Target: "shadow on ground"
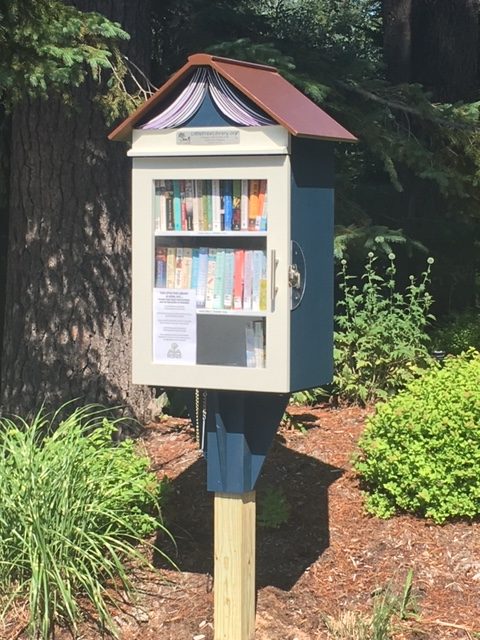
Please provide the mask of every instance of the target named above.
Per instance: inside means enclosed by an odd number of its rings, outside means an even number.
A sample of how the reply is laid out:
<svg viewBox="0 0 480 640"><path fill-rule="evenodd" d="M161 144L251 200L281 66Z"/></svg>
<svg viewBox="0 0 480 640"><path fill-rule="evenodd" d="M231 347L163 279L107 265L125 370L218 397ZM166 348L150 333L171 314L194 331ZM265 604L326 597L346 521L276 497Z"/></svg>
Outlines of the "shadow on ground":
<svg viewBox="0 0 480 640"><path fill-rule="evenodd" d="M329 545L328 498L328 487L343 474L343 470L324 463L313 457L293 451L285 446L281 436L277 435L265 463L257 488L258 499L266 489L275 487L282 491L290 507L289 521L275 529L257 527L257 589L269 585L286 590L290 589L305 571L322 553ZM198 460L172 482L173 491L165 514L168 526L176 539L177 550L162 537L158 541L158 546L173 558L182 571L213 574L213 495L206 492L206 465L204 460ZM167 567L159 553L155 559L157 567Z"/></svg>

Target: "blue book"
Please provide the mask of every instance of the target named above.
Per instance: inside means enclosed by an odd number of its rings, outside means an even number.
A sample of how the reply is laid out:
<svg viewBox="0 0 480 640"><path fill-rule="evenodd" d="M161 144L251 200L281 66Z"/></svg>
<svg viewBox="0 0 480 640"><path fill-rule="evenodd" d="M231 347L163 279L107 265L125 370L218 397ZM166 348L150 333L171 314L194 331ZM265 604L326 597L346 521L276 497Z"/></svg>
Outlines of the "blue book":
<svg viewBox="0 0 480 640"><path fill-rule="evenodd" d="M197 289L198 276L199 268L199 258L200 252L199 248L193 248L192 253L192 264L191 279L190 288Z"/></svg>
<svg viewBox="0 0 480 640"><path fill-rule="evenodd" d="M208 271L208 263L209 253L208 248L202 246L199 250L198 271L196 291L197 289L196 300L196 306L199 308L204 308L206 304L207 275Z"/></svg>
<svg viewBox="0 0 480 640"><path fill-rule="evenodd" d="M224 287L225 265L225 249L218 249L216 255L216 262L215 277L213 297L213 309L223 309L224 299Z"/></svg>
<svg viewBox="0 0 480 640"><path fill-rule="evenodd" d="M174 226L174 231L182 231L181 207L180 180L173 180L173 204Z"/></svg>
<svg viewBox="0 0 480 640"><path fill-rule="evenodd" d="M224 192L224 229L228 231L232 230L233 222L233 188L231 180L224 180Z"/></svg>
<svg viewBox="0 0 480 640"><path fill-rule="evenodd" d="M226 309L233 309L233 300L235 257L235 253L234 249L225 249L224 276L223 303L223 307Z"/></svg>

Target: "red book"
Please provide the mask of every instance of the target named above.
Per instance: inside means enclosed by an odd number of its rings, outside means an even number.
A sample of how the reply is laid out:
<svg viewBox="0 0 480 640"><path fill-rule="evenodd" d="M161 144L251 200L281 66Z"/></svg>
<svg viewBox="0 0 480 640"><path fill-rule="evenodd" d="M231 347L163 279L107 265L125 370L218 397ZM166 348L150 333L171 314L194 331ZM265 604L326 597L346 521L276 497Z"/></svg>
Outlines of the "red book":
<svg viewBox="0 0 480 640"><path fill-rule="evenodd" d="M244 272L244 249L236 249L234 256L234 275L233 298L233 307L235 310L239 310L243 309L243 294Z"/></svg>

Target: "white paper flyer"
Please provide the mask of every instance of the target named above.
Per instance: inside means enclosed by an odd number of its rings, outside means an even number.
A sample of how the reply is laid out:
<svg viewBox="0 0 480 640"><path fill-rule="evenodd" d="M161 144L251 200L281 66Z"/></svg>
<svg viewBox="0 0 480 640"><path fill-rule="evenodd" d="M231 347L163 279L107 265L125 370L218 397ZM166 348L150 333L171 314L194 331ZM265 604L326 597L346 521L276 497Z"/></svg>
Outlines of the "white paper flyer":
<svg viewBox="0 0 480 640"><path fill-rule="evenodd" d="M196 332L196 289L178 289L156 288L153 291L153 351L155 363L172 364L196 364L197 339Z"/></svg>

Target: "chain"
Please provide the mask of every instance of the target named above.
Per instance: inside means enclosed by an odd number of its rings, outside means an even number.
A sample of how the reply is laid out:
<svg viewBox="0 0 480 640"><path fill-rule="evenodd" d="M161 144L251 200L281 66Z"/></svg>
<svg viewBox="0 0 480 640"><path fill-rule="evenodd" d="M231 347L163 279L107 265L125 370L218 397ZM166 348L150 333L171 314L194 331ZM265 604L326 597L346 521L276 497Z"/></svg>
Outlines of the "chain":
<svg viewBox="0 0 480 640"><path fill-rule="evenodd" d="M195 388L195 439L199 447L200 445L200 390Z"/></svg>
<svg viewBox="0 0 480 640"><path fill-rule="evenodd" d="M200 445L202 450L204 451L205 449L205 440L204 442L206 428L207 408L207 391L203 390L202 407L202 426L201 441Z"/></svg>

